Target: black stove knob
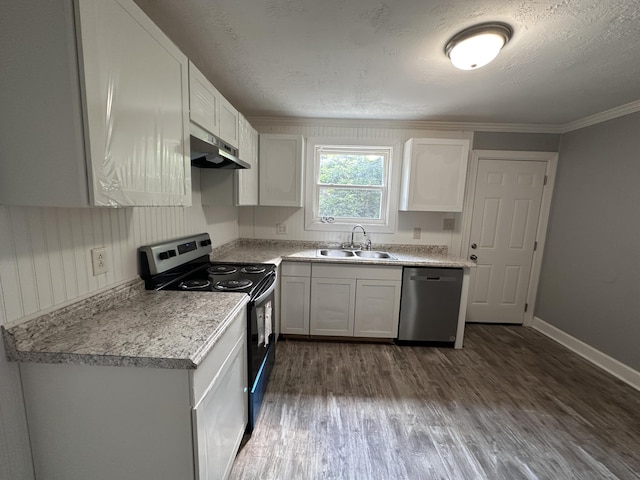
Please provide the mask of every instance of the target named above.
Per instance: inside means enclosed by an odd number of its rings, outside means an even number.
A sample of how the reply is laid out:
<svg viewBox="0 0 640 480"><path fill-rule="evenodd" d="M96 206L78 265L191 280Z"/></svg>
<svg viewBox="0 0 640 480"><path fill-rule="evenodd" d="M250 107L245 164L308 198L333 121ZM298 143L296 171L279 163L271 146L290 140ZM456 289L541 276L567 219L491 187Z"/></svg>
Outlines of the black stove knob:
<svg viewBox="0 0 640 480"><path fill-rule="evenodd" d="M169 259L170 257L174 257L177 255L175 250L171 249L173 250L168 250L160 253L159 256L160 259L163 260Z"/></svg>
<svg viewBox="0 0 640 480"><path fill-rule="evenodd" d="M210 239L208 239L200 242L200 245L203 247L210 245L212 243Z"/></svg>

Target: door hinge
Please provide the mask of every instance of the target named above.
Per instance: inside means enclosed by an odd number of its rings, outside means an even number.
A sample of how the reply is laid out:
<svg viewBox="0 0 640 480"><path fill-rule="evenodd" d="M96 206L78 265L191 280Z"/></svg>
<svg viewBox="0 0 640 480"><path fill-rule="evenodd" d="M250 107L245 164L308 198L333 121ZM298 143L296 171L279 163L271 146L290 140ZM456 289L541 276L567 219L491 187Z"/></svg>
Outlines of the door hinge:
<svg viewBox="0 0 640 480"><path fill-rule="evenodd" d="M527 312L528 308L528 303L525 303L524 310L524 312Z"/></svg>
<svg viewBox="0 0 640 480"><path fill-rule="evenodd" d="M543 185L547 185L548 177L546 174L544 177Z"/></svg>
<svg viewBox="0 0 640 480"><path fill-rule="evenodd" d="M537 250L538 242L536 241L534 241L534 249L532 250L536 251Z"/></svg>

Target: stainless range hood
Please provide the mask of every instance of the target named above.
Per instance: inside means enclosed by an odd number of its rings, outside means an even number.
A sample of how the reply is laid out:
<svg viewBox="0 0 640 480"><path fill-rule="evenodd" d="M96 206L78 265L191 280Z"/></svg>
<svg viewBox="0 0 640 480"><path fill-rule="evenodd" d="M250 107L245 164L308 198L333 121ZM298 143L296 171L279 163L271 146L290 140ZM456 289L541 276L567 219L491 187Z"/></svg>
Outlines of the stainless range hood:
<svg viewBox="0 0 640 480"><path fill-rule="evenodd" d="M251 168L249 164L239 159L237 150L193 123L190 123L191 166L202 168L245 169Z"/></svg>

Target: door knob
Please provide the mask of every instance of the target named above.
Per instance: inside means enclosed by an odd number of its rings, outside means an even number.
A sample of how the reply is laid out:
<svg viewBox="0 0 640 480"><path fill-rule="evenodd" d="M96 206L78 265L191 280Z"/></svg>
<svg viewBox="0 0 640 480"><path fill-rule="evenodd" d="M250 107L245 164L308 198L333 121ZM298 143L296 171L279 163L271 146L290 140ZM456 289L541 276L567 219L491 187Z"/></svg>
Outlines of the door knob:
<svg viewBox="0 0 640 480"><path fill-rule="evenodd" d="M477 256L474 254L473 253L470 257L470 258L472 261L476 261L477 260Z"/></svg>
<svg viewBox="0 0 640 480"><path fill-rule="evenodd" d="M472 243L471 246L472 249L477 249L477 245L476 243Z"/></svg>

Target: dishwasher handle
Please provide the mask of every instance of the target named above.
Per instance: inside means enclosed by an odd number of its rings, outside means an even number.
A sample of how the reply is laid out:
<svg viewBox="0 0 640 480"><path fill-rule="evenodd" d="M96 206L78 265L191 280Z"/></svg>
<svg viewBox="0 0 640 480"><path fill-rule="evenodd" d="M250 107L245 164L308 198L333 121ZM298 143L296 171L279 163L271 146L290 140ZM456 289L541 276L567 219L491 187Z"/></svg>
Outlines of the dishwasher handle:
<svg viewBox="0 0 640 480"><path fill-rule="evenodd" d="M452 282L457 281L456 277L445 276L413 275L409 277L409 281L416 281L437 282Z"/></svg>

